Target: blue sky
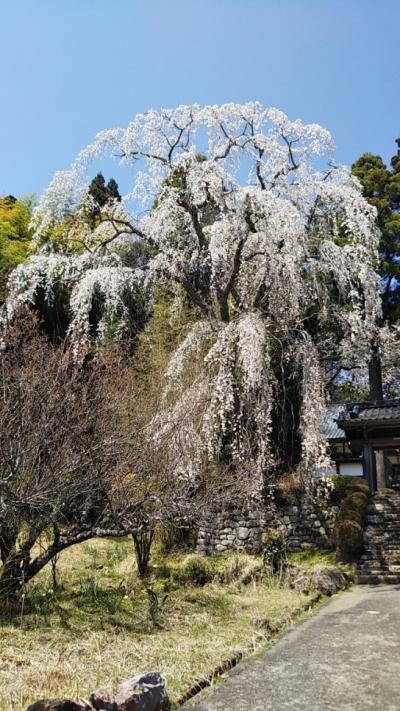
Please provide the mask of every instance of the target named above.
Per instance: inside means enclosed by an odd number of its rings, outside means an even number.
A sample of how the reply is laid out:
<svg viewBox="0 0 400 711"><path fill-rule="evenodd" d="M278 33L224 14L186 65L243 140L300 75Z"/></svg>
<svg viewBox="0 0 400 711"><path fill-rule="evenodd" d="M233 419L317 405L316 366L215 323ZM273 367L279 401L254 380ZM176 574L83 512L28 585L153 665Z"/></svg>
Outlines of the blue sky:
<svg viewBox="0 0 400 711"><path fill-rule="evenodd" d="M366 150L381 154L387 161L394 152L394 139L400 135L400 75L398 41L400 22L400 0L291 0L2 0L0 53L1 79L0 136L0 194L41 192L55 170L69 167L78 150L87 144L100 129L126 125L136 112L183 103L215 103L256 99L286 111L290 117L320 123L332 132L337 144L337 159L348 164Z"/></svg>

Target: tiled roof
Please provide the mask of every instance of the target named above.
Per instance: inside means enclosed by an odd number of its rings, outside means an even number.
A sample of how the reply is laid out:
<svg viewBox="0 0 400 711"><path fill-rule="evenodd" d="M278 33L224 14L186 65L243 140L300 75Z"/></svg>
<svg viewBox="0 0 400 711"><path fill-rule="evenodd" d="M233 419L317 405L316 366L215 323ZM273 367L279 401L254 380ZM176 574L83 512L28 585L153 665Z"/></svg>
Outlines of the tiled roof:
<svg viewBox="0 0 400 711"><path fill-rule="evenodd" d="M325 436L330 440L341 439L347 439L344 431L338 427L336 420L343 411L345 404L341 403L334 403L327 406L325 417L322 426L322 431Z"/></svg>
<svg viewBox="0 0 400 711"><path fill-rule="evenodd" d="M359 403L347 403L344 410L343 408L338 419L350 424L380 421L400 420L400 399L390 400L375 403L371 402Z"/></svg>
<svg viewBox="0 0 400 711"><path fill-rule="evenodd" d="M334 403L328 405L322 425L322 433L330 440L346 440L346 432L337 425L338 420L346 425L355 426L362 423L393 421L400 420L400 399L378 402Z"/></svg>

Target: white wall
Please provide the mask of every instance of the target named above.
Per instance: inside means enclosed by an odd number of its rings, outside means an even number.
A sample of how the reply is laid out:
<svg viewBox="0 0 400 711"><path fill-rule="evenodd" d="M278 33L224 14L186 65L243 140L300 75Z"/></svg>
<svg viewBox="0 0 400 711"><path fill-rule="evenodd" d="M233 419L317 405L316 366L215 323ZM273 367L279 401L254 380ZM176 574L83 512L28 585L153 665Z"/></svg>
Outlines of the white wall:
<svg viewBox="0 0 400 711"><path fill-rule="evenodd" d="M352 476L363 476L363 467L361 462L340 462L339 466L341 475Z"/></svg>

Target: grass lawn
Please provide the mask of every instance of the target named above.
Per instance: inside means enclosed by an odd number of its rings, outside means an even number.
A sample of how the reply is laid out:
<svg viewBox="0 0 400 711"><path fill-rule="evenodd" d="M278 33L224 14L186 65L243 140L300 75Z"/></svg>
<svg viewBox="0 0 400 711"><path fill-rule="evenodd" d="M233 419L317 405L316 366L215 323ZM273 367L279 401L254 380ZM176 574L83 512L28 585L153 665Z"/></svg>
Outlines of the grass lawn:
<svg viewBox="0 0 400 711"><path fill-rule="evenodd" d="M205 559L211 570L211 580L201 587L195 584L191 563L199 558L182 553L163 558L153 570L155 576L151 586L158 596L158 608L151 619L148 594L136 576L132 544L129 540L117 541L94 540L65 551L58 561L58 590L53 593L50 567L44 570L30 586L23 603L13 617L2 614L0 625L0 711L24 711L30 702L42 697L86 697L100 685L115 684L145 670L159 670L165 678L172 702L176 701L196 680L209 673L222 661L239 649L250 651L263 643L256 620L268 618L272 623L298 607L307 597L290 589L254 579L252 574L261 562L247 555L233 555L217 559Z"/></svg>

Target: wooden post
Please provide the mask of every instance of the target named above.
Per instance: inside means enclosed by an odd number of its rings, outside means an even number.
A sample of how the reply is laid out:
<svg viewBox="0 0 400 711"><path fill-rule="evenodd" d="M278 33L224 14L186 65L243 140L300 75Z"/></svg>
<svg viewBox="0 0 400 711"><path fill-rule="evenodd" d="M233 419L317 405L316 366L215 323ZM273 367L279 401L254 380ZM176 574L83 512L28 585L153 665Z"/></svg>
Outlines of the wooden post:
<svg viewBox="0 0 400 711"><path fill-rule="evenodd" d="M387 484L386 480L385 459L384 452L379 450L375 452L376 475L377 481L377 489L380 490L386 488Z"/></svg>
<svg viewBox="0 0 400 711"><path fill-rule="evenodd" d="M364 473L370 489L371 494L375 494L376 490L375 475L375 460L374 453L371 446L369 444L365 444L363 448L363 459Z"/></svg>
<svg viewBox="0 0 400 711"><path fill-rule="evenodd" d="M369 383L370 399L374 401L378 401L383 399L382 369L378 343L374 340L371 344L370 360L368 365L369 369Z"/></svg>

